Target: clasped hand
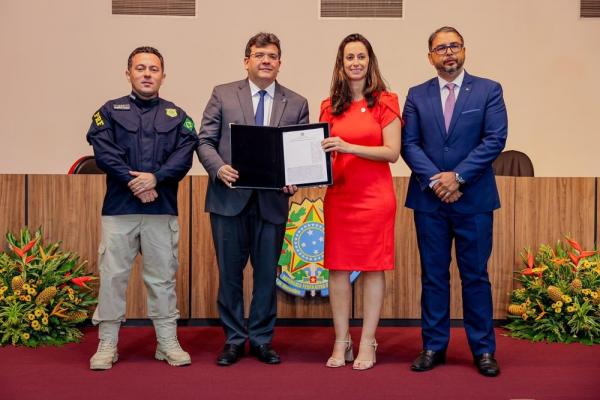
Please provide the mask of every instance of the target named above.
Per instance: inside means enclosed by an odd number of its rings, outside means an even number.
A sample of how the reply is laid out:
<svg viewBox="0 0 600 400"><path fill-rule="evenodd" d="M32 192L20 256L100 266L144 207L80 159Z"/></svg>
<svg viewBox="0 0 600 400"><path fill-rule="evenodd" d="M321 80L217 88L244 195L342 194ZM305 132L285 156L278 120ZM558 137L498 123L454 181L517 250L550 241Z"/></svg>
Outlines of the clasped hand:
<svg viewBox="0 0 600 400"><path fill-rule="evenodd" d="M457 201L462 196L462 192L459 191L459 185L456 179L456 174L451 171L447 172L442 172L435 175L430 178L431 181L437 181L432 188L437 197L444 203L453 203Z"/></svg>
<svg viewBox="0 0 600 400"><path fill-rule="evenodd" d="M239 177L239 172L228 164L224 164L217 172L217 178L219 179L226 185L231 189L233 184ZM288 185L281 189L285 194L293 195L298 189L296 185Z"/></svg>
<svg viewBox="0 0 600 400"><path fill-rule="evenodd" d="M135 196L139 198L142 203L148 203L153 201L158 198L158 194L155 189L156 185L156 178L153 173L133 171L129 171L130 174L135 177L128 184L129 189L132 191Z"/></svg>

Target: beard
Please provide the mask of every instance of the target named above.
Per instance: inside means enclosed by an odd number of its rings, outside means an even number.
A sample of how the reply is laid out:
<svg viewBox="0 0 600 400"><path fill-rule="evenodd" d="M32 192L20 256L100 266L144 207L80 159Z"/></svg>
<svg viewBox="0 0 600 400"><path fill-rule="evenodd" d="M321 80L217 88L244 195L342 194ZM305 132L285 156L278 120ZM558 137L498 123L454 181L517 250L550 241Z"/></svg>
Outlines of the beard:
<svg viewBox="0 0 600 400"><path fill-rule="evenodd" d="M436 69L440 72L450 75L451 75L462 69L464 63L464 59L460 59L456 58L457 59L451 59L456 62L452 65L446 65L442 62L438 64L435 65Z"/></svg>

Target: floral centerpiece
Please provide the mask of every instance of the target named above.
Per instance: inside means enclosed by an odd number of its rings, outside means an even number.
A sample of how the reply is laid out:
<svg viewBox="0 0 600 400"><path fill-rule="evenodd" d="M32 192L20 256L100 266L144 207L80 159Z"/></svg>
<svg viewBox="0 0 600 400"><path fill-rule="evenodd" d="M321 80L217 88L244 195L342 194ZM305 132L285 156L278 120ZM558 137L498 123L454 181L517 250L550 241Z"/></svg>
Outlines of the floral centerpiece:
<svg viewBox="0 0 600 400"><path fill-rule="evenodd" d="M546 340L552 342L580 342L586 344L600 343L600 257L597 251L585 251L577 241L567 237L565 243L558 241L555 247L541 245L536 255L527 249L522 255L525 268L516 273L521 286L511 292L511 302L508 308L510 322L506 326L509 336L537 341Z"/></svg>
<svg viewBox="0 0 600 400"><path fill-rule="evenodd" d="M82 335L76 325L89 317L91 308L96 302L95 291L87 284L96 279L85 271L85 262L79 262L79 256L73 253L60 251L60 242L48 244L43 243L41 230L36 231L33 236L29 230L23 228L17 238L11 233L7 233L8 251L0 253L0 345L12 344L33 347L46 344L59 345L70 342L78 342Z"/></svg>

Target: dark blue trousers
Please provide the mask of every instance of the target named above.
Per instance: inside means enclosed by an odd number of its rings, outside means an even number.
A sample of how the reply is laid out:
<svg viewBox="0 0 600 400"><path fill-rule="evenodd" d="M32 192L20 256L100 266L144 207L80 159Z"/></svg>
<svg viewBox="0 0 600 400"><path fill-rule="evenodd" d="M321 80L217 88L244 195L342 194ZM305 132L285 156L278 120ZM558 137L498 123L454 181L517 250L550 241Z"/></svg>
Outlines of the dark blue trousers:
<svg viewBox="0 0 600 400"><path fill-rule="evenodd" d="M493 328L493 311L491 289L487 271L487 264L492 250L493 234L493 213L467 214L452 213L444 207L433 213L414 211L414 216L421 262L422 293L421 297L422 317L422 332L423 346L425 350L441 351L447 348L450 336L450 270L452 244L455 240L457 262L462 286L463 313L464 325L471 350L474 356L495 352L495 336Z"/></svg>

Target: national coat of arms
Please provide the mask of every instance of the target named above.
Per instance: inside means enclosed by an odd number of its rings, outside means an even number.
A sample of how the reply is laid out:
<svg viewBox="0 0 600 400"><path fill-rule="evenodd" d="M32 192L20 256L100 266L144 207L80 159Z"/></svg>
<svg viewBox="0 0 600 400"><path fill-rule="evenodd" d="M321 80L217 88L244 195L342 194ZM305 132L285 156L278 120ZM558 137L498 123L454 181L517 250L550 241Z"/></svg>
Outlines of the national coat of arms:
<svg viewBox="0 0 600 400"><path fill-rule="evenodd" d="M323 297L328 296L328 283L329 271L323 267L325 234L323 212L323 202L320 198L314 201L305 198L300 204L292 203L290 209L280 258L278 264L282 268L277 281L277 286L288 293L298 296L304 296L308 294L314 296L318 293ZM359 272L352 272L351 282L358 278Z"/></svg>

